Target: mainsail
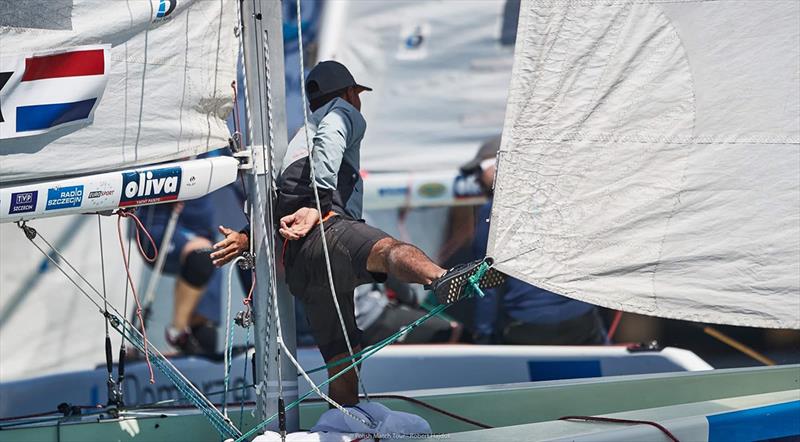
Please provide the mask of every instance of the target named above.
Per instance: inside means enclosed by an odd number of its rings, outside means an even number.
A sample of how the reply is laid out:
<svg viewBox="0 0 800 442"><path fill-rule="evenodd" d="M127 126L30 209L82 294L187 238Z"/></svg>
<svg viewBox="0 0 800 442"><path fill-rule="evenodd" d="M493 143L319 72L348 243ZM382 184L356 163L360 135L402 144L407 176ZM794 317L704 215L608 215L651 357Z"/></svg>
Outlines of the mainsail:
<svg viewBox="0 0 800 442"><path fill-rule="evenodd" d="M230 0L130 0L126 2L100 2L89 0L59 0L21 1L0 0L0 180L4 183L91 173L188 157L227 145L229 134L225 119L232 108L231 81L235 80L237 44L234 33L237 2Z"/></svg>
<svg viewBox="0 0 800 442"><path fill-rule="evenodd" d="M98 237L97 217L71 214L104 211L113 208L199 197L235 179L237 161L226 157L146 167L157 162L185 158L227 145L230 135L225 120L232 107L238 45L235 33L238 2L231 0L131 0L124 2L100 2L89 0L0 0L0 183L0 222L55 216L52 220L37 220L31 224L55 245L95 287L101 287L99 247L104 246L109 302L123 309L126 274L117 237L117 220L104 217L102 243ZM93 366L95 358L103 354L103 320L51 264L35 250L17 226L0 224L0 343L4 356L0 364L0 380ZM137 275L143 263L132 253L131 271Z"/></svg>
<svg viewBox="0 0 800 442"><path fill-rule="evenodd" d="M800 4L796 1L746 2L581 1L534 1L522 3L514 66L499 162L489 252L501 270L536 285L576 299L625 311L694 321L775 328L800 328L800 37Z"/></svg>

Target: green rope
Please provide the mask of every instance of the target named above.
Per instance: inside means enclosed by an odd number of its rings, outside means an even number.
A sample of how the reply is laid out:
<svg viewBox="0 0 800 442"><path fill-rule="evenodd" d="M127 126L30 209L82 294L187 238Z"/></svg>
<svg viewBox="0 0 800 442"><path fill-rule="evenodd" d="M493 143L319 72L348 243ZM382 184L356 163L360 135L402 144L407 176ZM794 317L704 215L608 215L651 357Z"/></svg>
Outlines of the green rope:
<svg viewBox="0 0 800 442"><path fill-rule="evenodd" d="M448 305L440 305L432 309L426 314L397 332L390 336L357 352L352 355L324 365L306 371L307 374L310 374L332 368L357 359L361 359L361 356L377 348L382 348L391 343L396 341L402 336L423 322L438 314L450 306Z"/></svg>
<svg viewBox="0 0 800 442"><path fill-rule="evenodd" d="M235 328L235 318L230 321L227 337L228 335L228 340L226 341L227 365L225 368L224 385L224 393L222 401L223 414L227 416L227 398L228 394L231 370L233 360L232 356L233 350L233 344Z"/></svg>
<svg viewBox="0 0 800 442"><path fill-rule="evenodd" d="M426 301L419 304L420 308L428 312L437 307L438 304L432 304ZM444 313L440 312L435 315L435 316L445 321L454 323L455 319L449 315Z"/></svg>
<svg viewBox="0 0 800 442"><path fill-rule="evenodd" d="M164 374L184 397L202 412L223 438L237 437L241 433L227 417L223 416L209 400L201 393L195 391L189 381L182 377L175 367L161 355L154 352L152 348L146 348L143 338L129 323L123 323L115 315L108 313L111 324L126 340L143 353L148 353L154 366Z"/></svg>
<svg viewBox="0 0 800 442"><path fill-rule="evenodd" d="M309 374L329 369L360 358L364 354L377 347L382 348L386 342L390 343L395 341L409 330L401 329L398 332L373 345L369 346L354 354L331 363L323 365L305 372ZM488 263L483 262L472 276L470 276L466 290L466 297L477 295L481 297L485 296L478 283L489 269ZM440 305L435 307L423 306L429 312L411 324L415 327L433 316L438 316L452 322L452 319L441 313L452 304L449 304L444 306Z"/></svg>
<svg viewBox="0 0 800 442"><path fill-rule="evenodd" d="M252 385L242 387L242 393L240 396L240 407L239 428L243 427L244 408L245 402L245 396L244 392L245 388L252 387L256 384L250 384ZM247 368L250 362L247 357L248 353L245 350L244 357L243 378L243 382L247 382ZM249 348L250 340L250 336L252 327L247 327L247 332L245 344L245 349Z"/></svg>
<svg viewBox="0 0 800 442"><path fill-rule="evenodd" d="M360 359L366 359L397 340L402 336L417 327L431 317L447 308L453 304L447 304L438 306L430 312L404 327L391 336L353 355L353 359L357 356L364 356ZM254 427L235 441L240 442L245 440L253 435L278 417L278 412L271 416ZM358 361L352 362L344 369L318 385L321 388L331 383L352 369L362 361ZM310 390L291 403L286 406L286 411L298 406L301 402L315 392ZM352 358L338 360L333 363L329 364L331 367L339 365L349 360L352 361ZM314 369L318 371L327 367L327 366Z"/></svg>
<svg viewBox="0 0 800 442"><path fill-rule="evenodd" d="M469 277L468 284L466 288L466 297L471 297L477 295L482 298L486 296L480 288L478 283L489 269L489 265L485 260L473 275Z"/></svg>

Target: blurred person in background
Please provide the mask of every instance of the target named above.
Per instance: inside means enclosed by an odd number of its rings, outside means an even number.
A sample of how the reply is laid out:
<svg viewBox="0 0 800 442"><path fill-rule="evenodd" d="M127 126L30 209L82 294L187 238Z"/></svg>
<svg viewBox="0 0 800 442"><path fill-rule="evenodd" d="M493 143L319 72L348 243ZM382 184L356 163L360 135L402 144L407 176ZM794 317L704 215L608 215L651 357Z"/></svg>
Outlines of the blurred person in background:
<svg viewBox="0 0 800 442"><path fill-rule="evenodd" d="M362 345L371 345L381 341L397 332L404 327L424 316L428 312L419 305L419 295L410 285L390 276L384 284L375 283L356 288L355 297L355 305L356 323L362 331ZM396 342L408 344L445 343L454 343L459 341L463 328L460 323L447 319L441 315L429 318Z"/></svg>
<svg viewBox="0 0 800 442"><path fill-rule="evenodd" d="M484 290L486 297L476 297L473 339L475 343L482 344L492 343L526 345L601 345L606 343L606 334L602 320L596 307L590 304L564 297L510 277L498 288ZM478 211L473 248L474 257L484 257L486 253L493 196L493 186L496 168L496 158L501 139L498 135L484 143L474 159L462 166L461 172L466 175L476 174L488 200Z"/></svg>
<svg viewBox="0 0 800 442"><path fill-rule="evenodd" d="M219 320L221 275L214 266L210 257L213 241L216 236L212 198L210 194L197 199L177 203L152 205L138 209L139 217L152 237L159 254L166 253L163 273L176 277L172 319L165 331L165 338L168 344L181 354L190 355L212 356L216 355L217 333L216 325ZM177 222L169 244L163 244L168 225L174 211L178 212ZM155 255L148 240L144 242L144 249L148 256ZM204 158L220 155L219 150L198 156ZM146 263L152 270L155 263Z"/></svg>

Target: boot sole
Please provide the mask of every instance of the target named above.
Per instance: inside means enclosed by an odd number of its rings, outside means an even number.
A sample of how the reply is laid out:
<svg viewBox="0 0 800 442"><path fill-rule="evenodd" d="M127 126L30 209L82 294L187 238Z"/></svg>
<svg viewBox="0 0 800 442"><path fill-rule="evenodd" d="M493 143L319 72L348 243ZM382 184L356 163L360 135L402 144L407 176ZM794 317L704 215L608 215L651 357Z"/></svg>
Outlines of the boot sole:
<svg viewBox="0 0 800 442"><path fill-rule="evenodd" d="M458 275L447 281L447 288L443 290L444 294L439 293L441 289L436 291L436 297L440 304L450 304L462 299L465 292L465 287L470 277L477 272L480 266L477 266L470 271ZM478 286L482 289L493 288L504 284L506 276L493 268L489 268L478 283Z"/></svg>

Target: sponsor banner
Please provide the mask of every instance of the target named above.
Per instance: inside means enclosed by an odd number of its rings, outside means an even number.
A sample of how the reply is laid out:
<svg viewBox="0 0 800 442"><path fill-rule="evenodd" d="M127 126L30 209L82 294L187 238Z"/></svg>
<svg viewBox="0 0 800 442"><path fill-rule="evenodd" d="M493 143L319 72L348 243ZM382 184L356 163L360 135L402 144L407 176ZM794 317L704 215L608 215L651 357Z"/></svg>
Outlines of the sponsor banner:
<svg viewBox="0 0 800 442"><path fill-rule="evenodd" d="M444 184L435 182L422 184L418 187L417 192L420 197L429 198L437 198L443 196L448 188Z"/></svg>
<svg viewBox="0 0 800 442"><path fill-rule="evenodd" d="M114 195L115 191L113 190L96 190L88 193L87 198L92 199Z"/></svg>
<svg viewBox="0 0 800 442"><path fill-rule="evenodd" d="M122 193L119 205L121 207L167 201L176 200L180 189L182 171L180 167L170 167L144 171L127 172L123 173Z"/></svg>
<svg viewBox="0 0 800 442"><path fill-rule="evenodd" d="M45 210L56 210L60 209L80 207L83 199L84 185L77 185L75 186L68 186L48 189L48 196Z"/></svg>
<svg viewBox="0 0 800 442"><path fill-rule="evenodd" d="M409 187L387 187L385 188L380 188L378 191L379 196L384 197L388 197L407 196L409 193Z"/></svg>
<svg viewBox="0 0 800 442"><path fill-rule="evenodd" d="M32 212L36 210L38 195L38 191L29 191L23 192L12 193L10 206L8 214L12 214Z"/></svg>
<svg viewBox="0 0 800 442"><path fill-rule="evenodd" d="M193 187L197 182L197 178L193 175L189 177L184 184L187 187Z"/></svg>
<svg viewBox="0 0 800 442"><path fill-rule="evenodd" d="M108 75L108 50L107 46L85 46L41 54L23 54L0 57L0 140L42 134L64 125L89 124L106 86Z"/></svg>

